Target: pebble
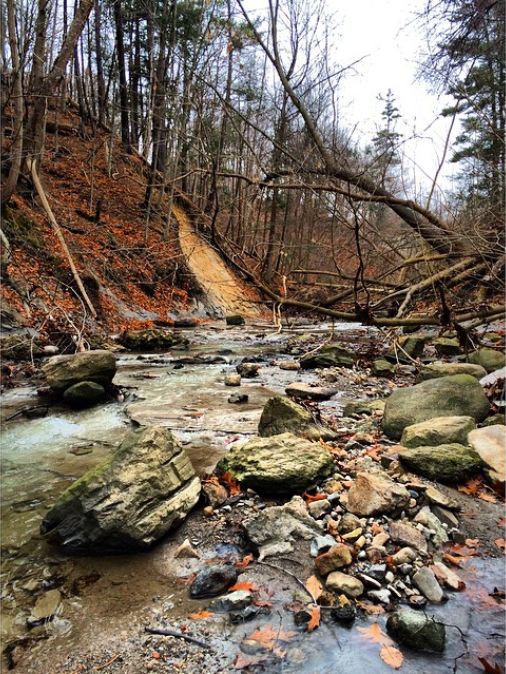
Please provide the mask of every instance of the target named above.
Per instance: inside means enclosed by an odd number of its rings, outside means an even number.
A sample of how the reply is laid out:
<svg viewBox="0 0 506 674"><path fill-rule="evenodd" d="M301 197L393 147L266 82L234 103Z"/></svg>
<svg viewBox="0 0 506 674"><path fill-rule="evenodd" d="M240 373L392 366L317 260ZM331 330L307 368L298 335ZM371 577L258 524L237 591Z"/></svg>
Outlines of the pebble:
<svg viewBox="0 0 506 674"><path fill-rule="evenodd" d="M416 559L417 555L413 549L409 547L403 547L396 553L392 557L393 563L396 565L400 565L412 562Z"/></svg>
<svg viewBox="0 0 506 674"><path fill-rule="evenodd" d="M231 374L226 374L224 378L224 382L226 386L240 386L241 384L241 375L237 373L229 373Z"/></svg>
<svg viewBox="0 0 506 674"><path fill-rule="evenodd" d="M331 509L331 505L328 499L322 499L320 500L314 501L308 504L308 510L312 517L316 519L320 518L322 515Z"/></svg>
<svg viewBox="0 0 506 674"><path fill-rule="evenodd" d="M443 598L443 591L438 582L433 571L427 567L422 567L413 575L413 582L420 591L429 601L437 603L441 602Z"/></svg>
<svg viewBox="0 0 506 674"><path fill-rule="evenodd" d="M197 574L190 586L190 595L192 598L216 596L225 591L228 587L236 582L238 574L237 569L233 566L229 564L212 565L202 568Z"/></svg>
<svg viewBox="0 0 506 674"><path fill-rule="evenodd" d="M325 584L328 589L340 593L344 594L349 597L354 598L360 596L364 591L364 587L361 581L357 578L338 571L333 571L327 578Z"/></svg>
<svg viewBox="0 0 506 674"><path fill-rule="evenodd" d="M382 604L386 605L390 603L391 599L391 591L384 589L380 590L372 590L367 593L367 596L376 601Z"/></svg>
<svg viewBox="0 0 506 674"><path fill-rule="evenodd" d="M311 542L311 546L310 553L312 557L316 557L323 552L325 552L336 544L335 538L329 534L322 536L318 536Z"/></svg>
<svg viewBox="0 0 506 674"><path fill-rule="evenodd" d="M174 554L174 558L199 558L200 556L197 550L195 550L191 544L189 539L187 537L183 542L177 549Z"/></svg>

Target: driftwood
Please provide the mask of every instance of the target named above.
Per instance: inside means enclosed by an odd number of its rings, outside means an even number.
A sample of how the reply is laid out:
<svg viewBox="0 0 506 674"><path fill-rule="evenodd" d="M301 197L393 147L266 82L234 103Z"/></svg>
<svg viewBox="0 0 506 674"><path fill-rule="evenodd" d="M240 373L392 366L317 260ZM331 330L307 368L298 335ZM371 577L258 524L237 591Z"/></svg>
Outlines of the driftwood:
<svg viewBox="0 0 506 674"><path fill-rule="evenodd" d="M204 642L189 635L176 631L168 629L162 628L152 627L146 626L144 630L150 634L162 636L166 636L171 637L180 638L188 642L199 646L205 649L212 649L209 645Z"/></svg>

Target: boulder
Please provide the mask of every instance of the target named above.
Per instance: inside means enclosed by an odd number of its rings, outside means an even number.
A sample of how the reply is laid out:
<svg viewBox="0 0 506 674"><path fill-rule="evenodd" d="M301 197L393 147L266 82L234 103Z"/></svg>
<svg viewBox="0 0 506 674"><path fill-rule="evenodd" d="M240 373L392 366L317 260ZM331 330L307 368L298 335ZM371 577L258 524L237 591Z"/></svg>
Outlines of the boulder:
<svg viewBox="0 0 506 674"><path fill-rule="evenodd" d="M375 376L382 377L387 377L391 376L395 374L395 366L384 358L380 358L373 361L371 367L372 372Z"/></svg>
<svg viewBox="0 0 506 674"><path fill-rule="evenodd" d="M312 352L305 355L300 359L300 365L302 369L326 368L331 367L353 367L354 361L353 353L338 344L330 344L323 347L316 352Z"/></svg>
<svg viewBox="0 0 506 674"><path fill-rule="evenodd" d="M323 401L328 400L338 392L337 388L321 386L312 386L308 384L298 382L289 385L285 390L285 393L289 396L300 398L311 399L317 401Z"/></svg>
<svg viewBox="0 0 506 674"><path fill-rule="evenodd" d="M440 653L444 651L445 647L446 634L444 624L438 621L435 616L428 615L420 611L416 611L411 609L402 609L389 616L386 625L387 631L391 637L399 643L407 646L417 651L422 651Z"/></svg>
<svg viewBox="0 0 506 674"><path fill-rule="evenodd" d="M398 340L398 345L397 349L393 348L385 355L385 358L393 362L409 363L412 359L416 359L422 356L427 338L425 335L420 335L414 334L401 336Z"/></svg>
<svg viewBox="0 0 506 674"><path fill-rule="evenodd" d="M449 376L460 374L466 374L474 377L479 380L486 375L486 371L482 366L469 363L452 363L434 362L434 363L423 366L418 373L416 380L419 383L426 380Z"/></svg>
<svg viewBox="0 0 506 674"><path fill-rule="evenodd" d="M110 385L116 372L116 358L112 352L105 350L96 350L77 353L72 355L60 355L52 357L42 368L48 384L53 391L61 393L78 382L93 382L105 387Z"/></svg>
<svg viewBox="0 0 506 674"><path fill-rule="evenodd" d="M391 438L396 440L400 438L404 429L408 426L430 419L443 416L469 416L478 421L483 420L489 412L490 405L480 384L475 378L469 375L454 375L425 381L414 386L398 389L387 399L382 424L384 433Z"/></svg>
<svg viewBox="0 0 506 674"><path fill-rule="evenodd" d="M362 472L358 474L351 488L349 489L347 501L347 510L355 515L362 517L367 517L374 514L387 513L400 509L408 505L410 499L410 495L407 489L403 486L392 481L388 476L380 474Z"/></svg>
<svg viewBox="0 0 506 674"><path fill-rule="evenodd" d="M450 417L438 417L406 427L403 431L400 444L405 447L410 448L422 446L435 446L441 444L455 443L466 444L468 433L476 427L475 421L472 417L464 416L452 416Z"/></svg>
<svg viewBox="0 0 506 674"><path fill-rule="evenodd" d="M385 407L385 400L379 399L374 400L359 400L346 403L343 410L343 416L347 417L364 414L371 415L375 412L383 412Z"/></svg>
<svg viewBox="0 0 506 674"><path fill-rule="evenodd" d="M75 384L66 389L63 394L64 401L72 407L76 409L82 409L90 407L104 400L106 395L104 387L96 382L84 381Z"/></svg>
<svg viewBox="0 0 506 674"><path fill-rule="evenodd" d="M322 526L313 519L309 514L305 503L300 496L294 496L290 501L282 506L276 506L268 507L244 521L243 525L250 541L260 547L261 558L277 553L283 546L283 552L291 551L296 540L311 540L323 534Z"/></svg>
<svg viewBox="0 0 506 674"><path fill-rule="evenodd" d="M506 365L506 356L504 352L489 348L481 348L468 355L467 359L469 363L480 365L489 373L502 368Z"/></svg>
<svg viewBox="0 0 506 674"><path fill-rule="evenodd" d="M17 334L0 338L0 356L3 361L7 360L22 361L31 361L32 358L37 358L47 354L44 349L37 342L37 340L27 333Z"/></svg>
<svg viewBox="0 0 506 674"><path fill-rule="evenodd" d="M257 363L249 362L244 362L237 365L236 370L239 375L245 378L253 378L257 377L261 366Z"/></svg>
<svg viewBox="0 0 506 674"><path fill-rule="evenodd" d="M310 412L287 397L281 396L276 396L269 399L265 405L262 412L258 427L259 436L266 437L276 435L287 432L312 440L331 440L336 437L334 432L315 423Z"/></svg>
<svg viewBox="0 0 506 674"><path fill-rule="evenodd" d="M253 438L241 446L234 447L221 459L217 466L219 472L229 472L242 484L264 493L291 493L303 490L316 481L328 476L335 468L330 454L320 444L306 440L289 433L263 438Z"/></svg>
<svg viewBox="0 0 506 674"><path fill-rule="evenodd" d="M186 338L178 334L164 330L152 328L153 329L126 330L118 338L119 343L130 351L141 352L149 352L166 351L173 348L182 349L188 348L189 343Z"/></svg>
<svg viewBox="0 0 506 674"><path fill-rule="evenodd" d="M228 315L225 317L226 325L231 326L240 326L245 324L245 320L243 316L238 314L234 314L232 315Z"/></svg>
<svg viewBox="0 0 506 674"><path fill-rule="evenodd" d="M131 431L114 454L104 463L86 473L58 497L56 502L43 519L41 531L51 542L58 543L68 552L100 553L120 553L149 548L172 528L182 522L197 502L201 491L200 482L184 449L166 428L151 427Z"/></svg>
<svg viewBox="0 0 506 674"><path fill-rule="evenodd" d="M444 337L440 337L433 340L433 344L438 355L439 356L454 356L459 355L462 351L459 341L455 338Z"/></svg>
<svg viewBox="0 0 506 674"><path fill-rule="evenodd" d="M504 484L506 481L506 426L498 424L472 430L468 435L468 443L480 457L486 467L486 471L489 475L492 481Z"/></svg>
<svg viewBox="0 0 506 674"><path fill-rule="evenodd" d="M334 571L328 575L325 584L326 588L339 594L343 594L351 598L356 598L363 594L364 590L364 587L362 583L359 579L344 573L338 571Z"/></svg>
<svg viewBox="0 0 506 674"><path fill-rule="evenodd" d="M483 465L479 455L472 449L457 443L451 443L433 447L429 446L407 449L402 449L399 453L399 458L402 464L414 472L433 480L448 483L459 483L463 482L481 469Z"/></svg>

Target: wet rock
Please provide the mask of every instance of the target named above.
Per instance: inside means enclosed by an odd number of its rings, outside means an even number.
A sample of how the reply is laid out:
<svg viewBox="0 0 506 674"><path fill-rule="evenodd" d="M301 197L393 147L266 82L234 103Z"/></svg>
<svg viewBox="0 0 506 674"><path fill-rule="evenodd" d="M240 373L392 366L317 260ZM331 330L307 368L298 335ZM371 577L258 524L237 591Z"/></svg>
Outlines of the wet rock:
<svg viewBox="0 0 506 674"><path fill-rule="evenodd" d="M433 345L435 349L438 356L456 356L463 352L462 351L458 339L454 338L445 337L441 337L433 340Z"/></svg>
<svg viewBox="0 0 506 674"><path fill-rule="evenodd" d="M331 509L331 504L328 499L322 499L320 500L314 501L308 504L308 510L312 517L316 519L320 518L323 515Z"/></svg>
<svg viewBox="0 0 506 674"><path fill-rule="evenodd" d="M188 538L186 538L180 546L176 550L174 554L174 558L187 558L185 559L194 558L200 558L199 552L193 547Z"/></svg>
<svg viewBox="0 0 506 674"><path fill-rule="evenodd" d="M410 363L412 359L416 359L422 357L427 337L424 335L413 334L408 336L401 336L398 340L398 347L393 349L386 354L385 358L394 362Z"/></svg>
<svg viewBox="0 0 506 674"><path fill-rule="evenodd" d="M241 375L238 373L230 373L225 375L224 380L224 384L227 386L240 386L241 384Z"/></svg>
<svg viewBox="0 0 506 674"><path fill-rule="evenodd" d="M421 612L410 609L402 609L397 611L388 618L386 626L389 635L401 644L406 645L414 650L438 653L442 653L445 648L445 642L446 636L444 624L438 621L435 616L431 616Z"/></svg>
<svg viewBox="0 0 506 674"><path fill-rule="evenodd" d="M446 416L469 416L478 421L484 419L489 412L490 406L482 388L477 380L469 375L455 375L426 381L411 387L396 389L387 400L382 424L384 433L392 439L399 439L404 429L408 426L437 417Z"/></svg>
<svg viewBox="0 0 506 674"><path fill-rule="evenodd" d="M356 619L357 613L355 606L351 602L342 606L335 607L331 611L331 617L337 622L347 624L351 624Z"/></svg>
<svg viewBox="0 0 506 674"><path fill-rule="evenodd" d="M326 552L318 556L315 561L315 565L318 572L321 576L326 576L333 571L350 565L353 560L351 551L344 543L335 545Z"/></svg>
<svg viewBox="0 0 506 674"><path fill-rule="evenodd" d="M328 400L338 392L337 388L317 386L313 386L303 383L294 383L285 388L285 392L288 396L319 401L323 401Z"/></svg>
<svg viewBox="0 0 506 674"><path fill-rule="evenodd" d="M353 353L349 351L340 345L336 344L330 344L323 347L316 352L307 354L301 358L300 365L302 369L326 368L331 367L353 367L354 361Z"/></svg>
<svg viewBox="0 0 506 674"><path fill-rule="evenodd" d="M231 326L238 326L245 325L245 320L243 316L238 314L234 314L232 315L228 315L225 317L226 325Z"/></svg>
<svg viewBox="0 0 506 674"><path fill-rule="evenodd" d="M352 513L361 517L368 516L379 513L386 513L394 511L404 507L408 505L410 498L409 493L405 487L392 481L385 475L363 472L358 474L356 479L353 485L348 492L347 509Z"/></svg>
<svg viewBox="0 0 506 674"><path fill-rule="evenodd" d="M291 493L303 490L316 481L329 475L333 469L333 462L330 455L321 445L288 433L284 433L264 438L253 438L241 446L232 448L218 464L217 469L219 473L230 472L242 484L263 493Z"/></svg>
<svg viewBox="0 0 506 674"><path fill-rule="evenodd" d="M431 568L438 580L451 589L458 591L465 589L465 584L456 573L441 562L434 562Z"/></svg>
<svg viewBox="0 0 506 674"><path fill-rule="evenodd" d="M231 611L229 614L229 619L232 624L242 624L245 622L252 620L258 616L265 615L269 615L271 611L270 607L266 606L256 606L250 605L239 611Z"/></svg>
<svg viewBox="0 0 506 674"><path fill-rule="evenodd" d="M220 565L216 564L202 568L197 574L190 586L190 596L193 598L213 597L223 593L227 588L236 583L238 575L237 569L232 564L224 564Z"/></svg>
<svg viewBox="0 0 506 674"><path fill-rule="evenodd" d="M282 361L279 363L279 367L281 370L292 371L296 371L300 369L300 363L297 361Z"/></svg>
<svg viewBox="0 0 506 674"><path fill-rule="evenodd" d="M269 399L263 409L259 423L258 430L260 436L264 437L277 435L287 432L312 440L331 440L335 438L335 433L314 422L311 413L293 401L286 397L282 396L276 396Z"/></svg>
<svg viewBox="0 0 506 674"><path fill-rule="evenodd" d="M486 471L492 481L501 483L503 486L506 481L506 426L502 425L492 425L490 426L473 430L468 435L468 443L479 456L486 467Z"/></svg>
<svg viewBox="0 0 506 674"><path fill-rule="evenodd" d="M436 379L442 377L450 376L460 374L466 374L474 377L479 380L486 375L486 371L482 366L468 363L455 363L436 362L423 366L420 370L416 379L417 383L431 379Z"/></svg>
<svg viewBox="0 0 506 674"><path fill-rule="evenodd" d="M489 348L481 348L469 354L467 358L468 362L482 366L485 370L489 373L502 368L506 365L506 356L503 352Z"/></svg>
<svg viewBox="0 0 506 674"><path fill-rule="evenodd" d="M238 394L233 394L228 397L227 402L230 404L243 404L248 402L249 398L250 397L246 394L242 394L236 393Z"/></svg>
<svg viewBox="0 0 506 674"><path fill-rule="evenodd" d="M3 361L7 360L22 361L29 361L34 357L39 357L46 355L43 348L39 346L36 339L32 339L32 336L28 334L16 334L0 338L0 356Z"/></svg>
<svg viewBox="0 0 506 674"><path fill-rule="evenodd" d="M380 590L372 590L368 591L367 596L377 602L386 605L390 604L391 598L391 591L385 589Z"/></svg>
<svg viewBox="0 0 506 674"><path fill-rule="evenodd" d="M28 626L32 627L52 619L57 611L61 601L61 595L60 591L56 589L52 589L39 596L27 621Z"/></svg>
<svg viewBox="0 0 506 674"><path fill-rule="evenodd" d="M237 590L215 600L210 603L209 608L212 611L222 612L237 611L244 609L251 604L253 597L251 592L243 590Z"/></svg>
<svg viewBox="0 0 506 674"><path fill-rule="evenodd" d="M434 447L429 446L403 450L399 452L399 459L402 464L414 472L430 479L446 483L461 483L479 471L483 465L479 456L473 449L456 443L445 444Z"/></svg>
<svg viewBox="0 0 506 674"><path fill-rule="evenodd" d="M389 529L390 537L392 541L424 553L427 552L427 542L425 538L422 534L416 527L409 523L403 522L392 522ZM405 561L413 561L413 559L403 559L401 563Z"/></svg>
<svg viewBox="0 0 506 674"><path fill-rule="evenodd" d="M120 344L129 350L139 352L146 352L165 351L175 348L181 349L188 348L189 343L187 339L181 335L160 329L152 328L147 329L131 330L126 330L119 336L118 340Z"/></svg>
<svg viewBox="0 0 506 674"><path fill-rule="evenodd" d="M395 374L395 366L389 362L385 359L381 358L382 359L377 359L372 362L371 367L372 372L375 376L382 377L387 377L391 376Z"/></svg>
<svg viewBox="0 0 506 674"><path fill-rule="evenodd" d="M358 527L358 528L353 530L350 532L343 534L342 535L342 539L348 542L356 542L356 544L360 538L361 540L363 531L362 527Z"/></svg>
<svg viewBox="0 0 506 674"><path fill-rule="evenodd" d="M110 385L116 372L116 358L112 352L104 350L96 350L67 355L54 356L42 367L42 371L46 378L47 383L54 392L61 393L78 382L93 382L105 387Z"/></svg>
<svg viewBox="0 0 506 674"><path fill-rule="evenodd" d="M421 524L431 531L432 535L431 537L433 543L436 547L440 547L449 540L446 530L442 523L434 513L432 513L429 507L427 505L419 511L414 520L414 521Z"/></svg>
<svg viewBox="0 0 506 674"><path fill-rule="evenodd" d="M400 444L405 447L409 448L413 448L421 446L434 446L442 444L455 443L466 444L468 433L476 427L475 421L472 417L464 416L453 416L449 417L436 417L404 428L402 435Z"/></svg>
<svg viewBox="0 0 506 674"><path fill-rule="evenodd" d="M263 552L266 546L272 547L281 543L287 544L285 549L292 550L296 540L310 540L323 534L322 527L309 514L303 499L299 496L294 496L290 501L282 506L276 506L268 507L252 517L245 520L243 525L249 540L259 547Z"/></svg>
<svg viewBox="0 0 506 674"><path fill-rule="evenodd" d="M317 536L312 542L311 545L311 556L316 557L327 550L335 545L336 541L334 537L329 534Z"/></svg>
<svg viewBox="0 0 506 674"><path fill-rule="evenodd" d="M364 587L362 583L359 579L344 573L338 571L334 571L329 574L325 582L326 588L339 594L343 594L351 598L359 597L364 591Z"/></svg>
<svg viewBox="0 0 506 674"><path fill-rule="evenodd" d="M437 603L441 602L443 598L443 591L438 582L433 571L427 567L423 567L413 575L413 582L420 591L430 602Z"/></svg>
<svg viewBox="0 0 506 674"><path fill-rule="evenodd" d="M429 485L424 492L427 499L430 503L439 506L453 510L460 510L460 504L453 498L445 494L431 485Z"/></svg>
<svg viewBox="0 0 506 674"><path fill-rule="evenodd" d="M374 400L370 401L362 400L352 401L344 405L343 416L347 417L364 414L371 415L375 413L376 411L383 412L385 405L385 400Z"/></svg>
<svg viewBox="0 0 506 674"><path fill-rule="evenodd" d="M22 410L22 415L26 418L31 419L44 418L48 413L49 408L44 406L38 406L34 407L27 408Z"/></svg>
<svg viewBox="0 0 506 674"><path fill-rule="evenodd" d="M236 369L240 376L247 378L253 378L257 377L261 366L257 363L249 362L244 362L237 365Z"/></svg>
<svg viewBox="0 0 506 674"><path fill-rule="evenodd" d="M91 407L101 402L105 399L106 393L104 387L97 383L90 381L82 381L71 386L64 391L63 398L67 404L75 409L83 409Z"/></svg>
<svg viewBox="0 0 506 674"><path fill-rule="evenodd" d="M41 533L46 535L51 542L59 543L67 552L88 552L92 553L123 552L148 548L175 526L182 522L197 502L201 491L200 482L184 449L167 429L155 427L131 431L119 447L107 461L86 473L58 497L55 504L45 516L41 526Z"/></svg>

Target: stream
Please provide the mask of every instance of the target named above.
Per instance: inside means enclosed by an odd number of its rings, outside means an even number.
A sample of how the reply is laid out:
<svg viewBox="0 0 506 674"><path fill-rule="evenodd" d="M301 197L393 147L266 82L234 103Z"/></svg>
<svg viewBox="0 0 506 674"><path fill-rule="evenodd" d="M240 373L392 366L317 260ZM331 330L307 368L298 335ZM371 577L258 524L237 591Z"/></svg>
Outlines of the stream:
<svg viewBox="0 0 506 674"><path fill-rule="evenodd" d="M210 473L231 442L255 434L262 407L273 393L283 393L288 383L317 381L315 372L281 370L274 362L294 359L282 351L287 340L308 328L277 334L272 327L221 329L208 325L185 333L191 341L190 350L165 354L119 354L115 383L126 391L125 400L78 412L52 406L46 417L30 420L20 416L3 424L1 440L2 591L1 631L3 645L14 644L15 671L30 674L93 671L97 669L75 669L86 652L95 664L115 658L102 672L140 673L152 669L165 672L228 672L241 637L254 626L199 623L197 627L219 646L220 655L190 662L186 669L141 657L144 643L143 626L160 618L178 620L205 607L208 602L188 599L188 589L179 581L229 545L223 531L208 526L200 511L190 516L181 528L149 552L136 555L70 558L46 544L39 534L40 521L58 494L78 477L109 455L135 422L142 425L162 425L170 428L184 445L199 476ZM504 587L502 559L473 559L463 570L470 591L452 594L451 600L432 611L456 627L448 631L449 643L444 656L407 655L402 670L413 674L433 672L477 672L477 652L488 658L499 650L504 627L502 606L488 595L495 586ZM262 671L308 674L323 674L340 671L361 673L369 666L375 672L393 671L378 656L378 646L358 632L325 622L320 629L293 642L282 661L274 661ZM222 377L244 358L262 357L260 377L243 381L239 392L248 394L249 402L236 406L227 402L229 395L240 389L225 386ZM255 567L259 585L267 583L279 606L267 622L288 629L294 629L289 617L281 612L281 604L290 600L294 588L281 576ZM27 632L26 622L39 592L60 587L62 598L56 618ZM7 391L1 397L2 421L23 408L40 404L35 387L23 386ZM367 385L349 376L331 401L321 404L322 416L340 416L344 400L367 396ZM372 330L348 324L336 327L338 341L366 344L374 335ZM187 536L195 546L202 544L202 560L174 560L174 551ZM311 333L327 334L328 325L311 326ZM120 652L130 656L124 661L115 656Z"/></svg>

